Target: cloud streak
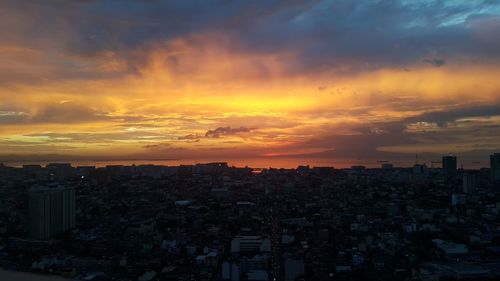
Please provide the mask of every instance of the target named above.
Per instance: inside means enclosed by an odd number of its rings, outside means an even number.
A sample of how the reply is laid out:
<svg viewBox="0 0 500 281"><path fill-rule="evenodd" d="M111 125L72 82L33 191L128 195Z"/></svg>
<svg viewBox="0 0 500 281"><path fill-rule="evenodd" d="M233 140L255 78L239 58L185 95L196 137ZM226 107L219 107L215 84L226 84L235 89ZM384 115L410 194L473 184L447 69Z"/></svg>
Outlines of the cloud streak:
<svg viewBox="0 0 500 281"><path fill-rule="evenodd" d="M213 130L209 130L206 132L205 137L212 138L218 138L222 136L227 136L236 135L249 132L254 129L243 127L236 128L226 127L219 127Z"/></svg>

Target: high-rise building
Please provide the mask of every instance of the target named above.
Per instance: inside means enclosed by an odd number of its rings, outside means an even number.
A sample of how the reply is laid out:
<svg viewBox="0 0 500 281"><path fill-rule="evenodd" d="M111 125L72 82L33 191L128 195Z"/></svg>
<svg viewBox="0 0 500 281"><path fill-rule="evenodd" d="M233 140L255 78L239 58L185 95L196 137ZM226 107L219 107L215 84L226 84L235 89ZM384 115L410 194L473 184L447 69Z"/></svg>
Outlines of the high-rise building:
<svg viewBox="0 0 500 281"><path fill-rule="evenodd" d="M492 181L497 182L495 183L500 183L500 153L495 153L492 155L490 155L490 172Z"/></svg>
<svg viewBox="0 0 500 281"><path fill-rule="evenodd" d="M474 191L476 187L477 181L476 183L476 178L475 174L469 173L464 173L463 176L463 192L467 194L471 194L475 192Z"/></svg>
<svg viewBox="0 0 500 281"><path fill-rule="evenodd" d="M457 158L458 157L449 155L450 156L443 156L442 159L442 168L445 173L452 173L456 172L457 168Z"/></svg>
<svg viewBox="0 0 500 281"><path fill-rule="evenodd" d="M75 192L74 188L60 187L33 187L29 192L29 228L31 238L42 240L47 239L56 234L58 234L75 227Z"/></svg>

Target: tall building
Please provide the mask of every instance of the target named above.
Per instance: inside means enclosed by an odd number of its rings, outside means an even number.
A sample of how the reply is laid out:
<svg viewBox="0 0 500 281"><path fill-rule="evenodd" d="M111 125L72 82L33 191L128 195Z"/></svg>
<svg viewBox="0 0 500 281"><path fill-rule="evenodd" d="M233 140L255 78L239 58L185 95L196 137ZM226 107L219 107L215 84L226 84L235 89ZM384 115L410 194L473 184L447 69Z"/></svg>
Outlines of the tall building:
<svg viewBox="0 0 500 281"><path fill-rule="evenodd" d="M449 155L450 156L443 156L442 159L442 168L445 173L452 173L456 172L457 168L457 158L458 157Z"/></svg>
<svg viewBox="0 0 500 281"><path fill-rule="evenodd" d="M475 174L469 173L464 173L463 176L463 193L470 194L474 193L476 186L477 183Z"/></svg>
<svg viewBox="0 0 500 281"><path fill-rule="evenodd" d="M29 229L31 238L42 240L47 239L56 234L58 234L75 227L75 192L74 188L60 187L33 187L29 192Z"/></svg>
<svg viewBox="0 0 500 281"><path fill-rule="evenodd" d="M495 153L492 155L490 155L490 172L492 181L497 182L495 183L500 183L500 153Z"/></svg>

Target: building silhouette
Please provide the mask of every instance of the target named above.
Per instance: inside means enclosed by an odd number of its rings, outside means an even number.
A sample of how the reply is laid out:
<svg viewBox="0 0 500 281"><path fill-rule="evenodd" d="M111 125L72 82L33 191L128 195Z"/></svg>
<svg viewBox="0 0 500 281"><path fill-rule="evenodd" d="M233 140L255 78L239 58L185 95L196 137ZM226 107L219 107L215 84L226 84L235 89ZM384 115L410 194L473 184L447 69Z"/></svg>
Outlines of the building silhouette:
<svg viewBox="0 0 500 281"><path fill-rule="evenodd" d="M41 240L47 239L55 235L75 227L75 192L74 188L62 187L33 187L29 192L29 229L31 238Z"/></svg>
<svg viewBox="0 0 500 281"><path fill-rule="evenodd" d="M463 193L470 194L474 193L476 188L477 182L476 175L471 173L464 173L462 177L463 179L462 189Z"/></svg>
<svg viewBox="0 0 500 281"><path fill-rule="evenodd" d="M496 183L500 183L500 153L495 153L492 155L490 155L490 170L491 180L495 182Z"/></svg>
<svg viewBox="0 0 500 281"><path fill-rule="evenodd" d="M457 158L458 157L449 155L447 156L443 156L442 159L442 168L445 173L452 173L456 172L457 168Z"/></svg>

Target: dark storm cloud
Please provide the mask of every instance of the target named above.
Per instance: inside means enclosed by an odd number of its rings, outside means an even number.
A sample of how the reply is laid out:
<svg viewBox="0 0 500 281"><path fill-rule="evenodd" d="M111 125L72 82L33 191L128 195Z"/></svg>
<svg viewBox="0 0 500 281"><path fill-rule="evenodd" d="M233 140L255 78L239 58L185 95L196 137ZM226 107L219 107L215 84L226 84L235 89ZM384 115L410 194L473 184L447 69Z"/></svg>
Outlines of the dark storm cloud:
<svg viewBox="0 0 500 281"><path fill-rule="evenodd" d="M117 0L113 1L8 1L1 3L0 35L3 41L31 48L66 52L77 56L88 57L100 56L109 51L130 64L121 71L134 72L137 65L143 63L148 49L156 43L176 38L199 34L221 33L230 38L231 46L226 46L235 50L268 53L290 52L297 55L295 59L284 62L290 72L336 69L338 67L352 71L390 66L401 66L423 62L438 66L457 60L496 60L500 58L498 51L500 40L496 33L500 25L500 3L493 1L441 1L405 1L401 0L357 1L348 0L324 1L221 1L160 0L150 1ZM65 67L67 79L96 75L81 70L77 66Z"/></svg>
<svg viewBox="0 0 500 281"><path fill-rule="evenodd" d="M302 157L307 158L312 157L340 159L344 158L375 161L376 160L412 160L414 153L418 151L419 155L425 155L426 159L439 159L441 154L426 150L422 145L437 145L447 144L448 151L443 151L442 153L458 150L460 155L469 159L473 159L479 155L488 155L500 149L500 125L497 120L500 116L500 104L486 106L477 106L457 108L447 111L440 111L428 112L414 117L393 121L383 122L374 122L369 125L347 124L340 124L329 129L332 133L301 142L297 142L286 149L294 149L315 148L323 151L301 155L293 155L293 157ZM407 126L411 124L433 124L437 126L428 131L424 130L412 132L407 132ZM386 148L404 146L410 148L405 152L389 152Z"/></svg>
<svg viewBox="0 0 500 281"><path fill-rule="evenodd" d="M496 116L500 116L500 104L494 104L496 105L484 106L477 106L452 109L445 111L437 111L425 113L421 115L403 120L402 119L401 123L423 122L433 122L441 126L448 122L463 118L472 117L481 117Z"/></svg>

